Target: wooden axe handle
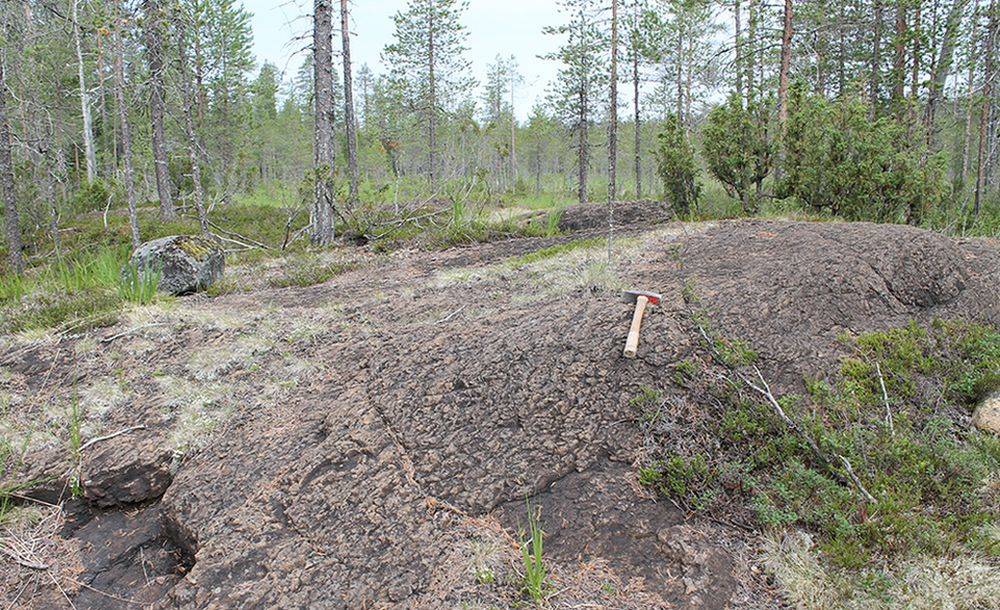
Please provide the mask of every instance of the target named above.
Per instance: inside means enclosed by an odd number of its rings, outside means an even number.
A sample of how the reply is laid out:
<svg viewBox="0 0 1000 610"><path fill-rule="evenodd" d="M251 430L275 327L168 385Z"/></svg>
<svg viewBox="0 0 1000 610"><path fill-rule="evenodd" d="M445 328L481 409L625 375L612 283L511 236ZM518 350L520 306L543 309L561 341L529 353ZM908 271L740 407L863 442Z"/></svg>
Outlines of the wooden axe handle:
<svg viewBox="0 0 1000 610"><path fill-rule="evenodd" d="M640 330L645 308L648 302L648 297L640 295L637 298L634 312L623 355L627 358L636 358Z"/></svg>

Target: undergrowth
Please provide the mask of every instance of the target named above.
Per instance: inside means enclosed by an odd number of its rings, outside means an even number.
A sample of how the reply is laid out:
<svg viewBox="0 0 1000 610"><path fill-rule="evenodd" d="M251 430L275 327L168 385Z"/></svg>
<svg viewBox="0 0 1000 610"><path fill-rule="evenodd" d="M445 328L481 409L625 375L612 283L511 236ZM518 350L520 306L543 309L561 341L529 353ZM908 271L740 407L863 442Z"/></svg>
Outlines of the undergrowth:
<svg viewBox="0 0 1000 610"><path fill-rule="evenodd" d="M728 512L735 519L751 520L763 528L797 528L813 533L822 558L836 568L857 569L878 558L901 560L971 553L1000 558L1000 539L996 535L1000 513L1000 439L970 426L969 417L976 402L1000 384L1000 332L994 327L967 322L938 320L926 327L913 325L841 339L847 353L826 379L806 379L804 395L775 395L780 406L798 425L803 434L790 430L763 399L738 377L752 366L753 352L743 343L712 338L711 358L724 368L721 375L704 373L686 363L675 377L685 385L699 383L706 393L705 404L717 404L719 411L699 422L694 433L717 439L717 448L668 441L662 428L661 454L650 458L638 473L640 482L694 509ZM849 480L847 469L836 460L824 461L823 456L844 456L875 501L867 503ZM643 400L641 419L654 440L660 433L656 423L648 420L649 405ZM821 453L817 454L802 435L813 440ZM733 515L732 505L744 507Z"/></svg>

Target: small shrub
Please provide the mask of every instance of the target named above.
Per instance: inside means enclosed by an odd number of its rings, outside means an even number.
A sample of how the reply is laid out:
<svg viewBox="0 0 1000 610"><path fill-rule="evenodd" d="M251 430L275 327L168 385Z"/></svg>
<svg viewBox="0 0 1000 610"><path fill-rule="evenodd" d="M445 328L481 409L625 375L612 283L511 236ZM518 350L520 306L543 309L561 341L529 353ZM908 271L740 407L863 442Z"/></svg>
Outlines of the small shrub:
<svg viewBox="0 0 1000 610"><path fill-rule="evenodd" d="M675 115L670 115L665 120L662 130L657 136L654 152L656 160L656 171L663 184L665 196L677 216L685 217L697 206L700 190L696 180L697 168L693 149L690 144L686 131L679 123Z"/></svg>
<svg viewBox="0 0 1000 610"><path fill-rule="evenodd" d="M758 212L763 182L770 172L773 161L775 146L769 133L770 118L767 110L770 104L765 102L752 102L745 107L741 97L734 93L727 101L710 112L702 132L704 154L709 170L723 185L729 194L740 201L745 215Z"/></svg>

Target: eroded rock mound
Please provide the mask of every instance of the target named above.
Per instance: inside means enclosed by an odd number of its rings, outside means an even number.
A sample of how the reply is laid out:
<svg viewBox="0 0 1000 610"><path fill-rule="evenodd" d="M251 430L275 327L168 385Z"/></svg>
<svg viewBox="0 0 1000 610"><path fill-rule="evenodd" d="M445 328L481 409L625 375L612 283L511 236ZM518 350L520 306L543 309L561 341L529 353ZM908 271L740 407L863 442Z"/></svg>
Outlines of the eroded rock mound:
<svg viewBox="0 0 1000 610"><path fill-rule="evenodd" d="M681 428L705 409L675 381L675 365L703 349L683 294L692 292L722 335L746 339L759 353L764 374L793 386L808 372L836 362L839 332L859 333L945 316L1000 323L1000 253L986 241L958 241L908 227L764 221L669 225L645 233L618 248L614 276L606 270L603 245L513 268L505 262L531 240L450 251L380 259L371 267L307 288L228 296L190 305L180 326L141 331L116 340L117 359L96 352L87 363L95 375L132 374L131 401L105 415L110 431L132 425L138 404L160 418L156 433L175 438L174 425L194 425L210 416L212 435L186 456L171 479L163 475L167 457L150 450L148 482L101 477L90 465L106 456L120 466L110 474L129 474L134 459L107 446L83 465L88 479L108 497L150 500L169 485L156 507L160 529L145 537L177 556L185 572L157 602L162 608L265 607L390 608L523 607L516 532L524 525L526 498L541 508L551 572L560 585L552 607L667 608L776 607L766 585L750 590L740 560L740 531L695 518L638 488L634 466L645 445L634 400L646 388L666 388L672 399L667 424ZM619 298L621 287L654 290L665 296L644 322L638 360L620 356L632 309ZM220 347L253 337L269 347L242 352L209 380L199 373L199 349L217 361ZM177 383L148 382L151 365ZM44 365L68 350L53 348L51 354L30 354ZM122 560L125 583L143 564ZM141 436L124 435L107 442L123 449ZM50 388L28 388L22 392L48 401ZM118 597L134 597L123 587L112 589ZM193 403L204 407L181 418Z"/></svg>
<svg viewBox="0 0 1000 610"><path fill-rule="evenodd" d="M153 272L160 274L158 287L160 291L180 295L204 290L222 277L224 270L224 253L217 244L203 237L183 235L165 237L144 243L131 255L130 262L140 273Z"/></svg>

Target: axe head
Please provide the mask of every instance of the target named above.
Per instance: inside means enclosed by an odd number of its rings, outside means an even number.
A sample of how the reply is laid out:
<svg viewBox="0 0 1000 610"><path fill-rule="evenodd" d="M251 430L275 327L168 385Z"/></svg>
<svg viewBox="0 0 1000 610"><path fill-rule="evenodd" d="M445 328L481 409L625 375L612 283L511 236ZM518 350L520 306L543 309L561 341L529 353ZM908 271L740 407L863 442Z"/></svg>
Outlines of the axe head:
<svg viewBox="0 0 1000 610"><path fill-rule="evenodd" d="M645 296L648 300L650 304L655 305L659 304L662 298L661 294L649 291L635 290L628 290L623 292L623 297L626 302L635 303L639 296Z"/></svg>

